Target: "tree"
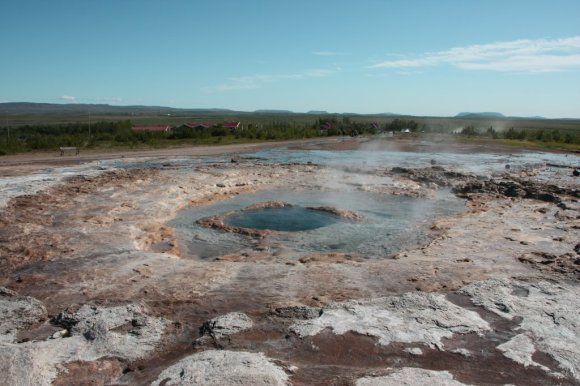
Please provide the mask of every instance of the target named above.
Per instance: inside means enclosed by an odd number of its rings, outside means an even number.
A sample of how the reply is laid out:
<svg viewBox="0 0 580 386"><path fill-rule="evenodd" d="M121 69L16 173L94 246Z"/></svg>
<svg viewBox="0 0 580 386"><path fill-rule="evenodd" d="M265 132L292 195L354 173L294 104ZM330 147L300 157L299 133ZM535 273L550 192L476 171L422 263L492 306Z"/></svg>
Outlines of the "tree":
<svg viewBox="0 0 580 386"><path fill-rule="evenodd" d="M461 133L462 135L471 136L476 136L478 135L478 131L476 130L474 126L470 125L462 129Z"/></svg>

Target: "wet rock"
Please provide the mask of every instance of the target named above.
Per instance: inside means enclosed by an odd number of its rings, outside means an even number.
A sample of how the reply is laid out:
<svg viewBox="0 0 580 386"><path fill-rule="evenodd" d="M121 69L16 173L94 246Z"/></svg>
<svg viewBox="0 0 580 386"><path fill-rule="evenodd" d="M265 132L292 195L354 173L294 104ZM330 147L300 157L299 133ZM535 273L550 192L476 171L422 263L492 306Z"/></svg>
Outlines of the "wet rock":
<svg viewBox="0 0 580 386"><path fill-rule="evenodd" d="M562 199L555 194L552 193L536 192L531 191L533 192L528 192L528 193L525 197L525 198L529 198L536 199L542 201L554 203L560 203Z"/></svg>
<svg viewBox="0 0 580 386"><path fill-rule="evenodd" d="M313 319L318 317L322 314L322 310L323 309L301 305L299 306L281 307L274 310L270 313L276 316L289 319Z"/></svg>
<svg viewBox="0 0 580 386"><path fill-rule="evenodd" d="M507 197L525 197L527 193L526 192L522 187L512 182L508 182L510 183L506 183L500 191L502 193Z"/></svg>
<svg viewBox="0 0 580 386"><path fill-rule="evenodd" d="M577 259L572 252L560 255L556 255L544 252L532 252L530 253L526 253L518 257L519 261L525 264L529 264L540 271L553 273L564 276L580 279L580 267L576 261ZM577 256L579 251L575 251Z"/></svg>
<svg viewBox="0 0 580 386"><path fill-rule="evenodd" d="M342 218L354 221L361 221L365 217L355 212L342 209L334 207L326 206L321 207L308 207L308 209L325 212L330 213Z"/></svg>
<svg viewBox="0 0 580 386"><path fill-rule="evenodd" d="M452 188L452 192L460 197L467 198L472 194L498 194L507 197L515 197L538 200L557 204L562 202L560 195L569 195L577 198L580 193L577 189L566 189L558 186L514 178L509 180L495 180L479 181L469 180Z"/></svg>
<svg viewBox="0 0 580 386"><path fill-rule="evenodd" d="M227 225L224 220L230 215L234 214L236 212L231 212L224 215L218 216L211 216L200 219L196 221L197 224L207 228L212 228L224 232L241 234L243 235L260 238L264 237L270 234L273 231L240 227Z"/></svg>
<svg viewBox="0 0 580 386"><path fill-rule="evenodd" d="M390 375L378 377L366 377L358 379L355 384L357 386L403 386L426 385L451 386L465 386L465 384L454 380L453 375L446 371L435 371L416 368L405 367L395 371Z"/></svg>
<svg viewBox="0 0 580 386"><path fill-rule="evenodd" d="M343 334L349 331L377 337L381 345L387 345L393 342L420 342L432 347L443 348L442 338L451 338L453 334L480 333L490 328L487 322L481 319L477 313L461 308L446 300L443 295L424 293L407 293L402 295L366 300L344 302L331 304L323 308L322 313L318 318L300 321L291 326L291 330L300 336L309 336L317 334L326 328L331 328L335 334Z"/></svg>
<svg viewBox="0 0 580 386"><path fill-rule="evenodd" d="M31 297L23 296L19 296L16 292L0 286L0 342L4 342L11 343L15 341L18 331L29 328L33 325L43 321L47 318L47 310L41 302Z"/></svg>
<svg viewBox="0 0 580 386"><path fill-rule="evenodd" d="M284 370L271 362L263 353L257 353L209 350L191 355L183 359L172 366L164 370L152 384L153 386L170 385L237 385L244 386L287 385L288 376Z"/></svg>
<svg viewBox="0 0 580 386"><path fill-rule="evenodd" d="M472 180L474 177L451 171L446 171L442 166L433 166L429 168L419 168L415 169L402 167L394 167L389 171L393 174L401 175L411 180L425 184L433 183L442 186L449 186L460 181L468 180Z"/></svg>
<svg viewBox="0 0 580 386"><path fill-rule="evenodd" d="M292 207L292 205L284 201L277 200L273 200L271 201L259 202L246 207L241 210L242 211L252 211L262 209L273 208L277 208Z"/></svg>

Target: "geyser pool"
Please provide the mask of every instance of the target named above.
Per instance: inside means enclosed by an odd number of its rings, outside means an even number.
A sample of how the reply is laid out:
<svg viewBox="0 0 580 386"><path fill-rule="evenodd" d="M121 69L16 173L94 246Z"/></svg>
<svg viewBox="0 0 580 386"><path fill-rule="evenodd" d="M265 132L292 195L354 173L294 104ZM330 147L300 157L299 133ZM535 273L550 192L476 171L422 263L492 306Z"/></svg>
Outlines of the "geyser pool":
<svg viewBox="0 0 580 386"><path fill-rule="evenodd" d="M465 211L465 201L445 192L434 198L418 198L388 195L359 191L340 192L332 191L288 191L272 190L242 195L209 206L190 208L182 211L168 225L174 228L183 255L195 258L210 259L220 256L254 251L259 248L273 254L288 253L300 257L305 254L337 252L351 253L370 258L381 258L403 249L426 242L428 229L435 218ZM248 207L260 203L279 200L291 204L289 208L260 209L252 214L259 216L266 213L267 229L276 230L272 221L282 221L284 226L290 226L286 213L290 208L299 208L294 214L314 214L306 208L319 207L332 207L357 213L363 217L361 221L351 221L329 213L316 213L332 221L323 226L296 232L274 232L259 240L251 236L209 228L195 223L200 219L234 212L233 219L243 222L229 225L258 229L260 220L248 215L254 211L243 211ZM274 215L273 209L284 209L282 218ZM302 227L305 221L299 218L298 225ZM240 214L237 220L234 214Z"/></svg>
<svg viewBox="0 0 580 386"><path fill-rule="evenodd" d="M265 208L238 212L226 218L226 224L232 226L255 229L293 232L298 231L308 231L331 225L341 220L337 215L309 208L294 206L285 206L276 208Z"/></svg>

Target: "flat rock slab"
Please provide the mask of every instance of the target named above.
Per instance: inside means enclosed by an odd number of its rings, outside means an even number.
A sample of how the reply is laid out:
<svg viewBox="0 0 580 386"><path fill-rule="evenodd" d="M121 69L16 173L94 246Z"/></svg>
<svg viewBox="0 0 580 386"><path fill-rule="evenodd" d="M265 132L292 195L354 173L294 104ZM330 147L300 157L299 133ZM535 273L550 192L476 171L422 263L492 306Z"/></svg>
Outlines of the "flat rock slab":
<svg viewBox="0 0 580 386"><path fill-rule="evenodd" d="M7 385L51 385L58 374L59 365L77 361L94 361L104 357L114 357L127 360L135 360L141 358L155 349L161 340L166 324L164 319L150 317L144 314L140 306L130 305L105 308L85 305L75 313L60 314L59 322L68 325L71 337L18 344L0 343L0 373L3 377L2 382Z"/></svg>
<svg viewBox="0 0 580 386"><path fill-rule="evenodd" d="M327 328L331 328L335 334L343 334L350 330L365 335L377 337L381 345L387 345L393 342L415 342L424 343L431 347L443 348L442 338L450 338L455 334L480 333L490 328L487 322L480 318L477 313L462 308L446 300L444 296L439 294L417 293L406 293L399 296L393 296L366 300L335 303L323 308L321 315L317 318L299 321L290 327L298 336L308 336L315 335Z"/></svg>
<svg viewBox="0 0 580 386"><path fill-rule="evenodd" d="M252 328L254 322L246 314L239 312L232 312L212 319L204 323L200 329L201 337L196 341L202 342L210 338L218 339Z"/></svg>
<svg viewBox="0 0 580 386"><path fill-rule="evenodd" d="M253 386L272 385L287 385L288 376L283 369L273 363L262 353L257 353L210 350L188 356L162 372L152 386L191 385L220 386L225 385Z"/></svg>
<svg viewBox="0 0 580 386"><path fill-rule="evenodd" d="M452 374L446 371L436 371L406 367L396 371L389 375L378 377L365 377L357 380L355 384L357 386L403 386L426 385L449 386L465 386L466 384L454 380Z"/></svg>
<svg viewBox="0 0 580 386"><path fill-rule="evenodd" d="M578 349L580 345L580 311L577 306L580 298L580 287L563 283L556 283L545 281L534 283L504 279L490 279L482 282L477 282L463 288L461 292L471 297L473 302L506 319L522 318L521 324L516 328L521 333L499 347L506 357L525 365L542 366L532 361L533 352L540 351L548 354L557 361L561 369L571 374L576 380L580 381L580 353Z"/></svg>
<svg viewBox="0 0 580 386"><path fill-rule="evenodd" d="M0 343L12 343L16 340L16 336L19 330L27 328L34 324L42 321L47 318L47 310L41 302L31 297L24 296L20 296L15 292L0 286Z"/></svg>

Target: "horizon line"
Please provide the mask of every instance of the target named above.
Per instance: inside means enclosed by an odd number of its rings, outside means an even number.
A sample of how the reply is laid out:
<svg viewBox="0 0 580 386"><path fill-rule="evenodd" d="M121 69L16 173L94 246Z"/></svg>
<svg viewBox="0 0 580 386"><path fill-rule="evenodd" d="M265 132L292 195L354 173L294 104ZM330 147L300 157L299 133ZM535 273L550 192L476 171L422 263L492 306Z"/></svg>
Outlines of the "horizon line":
<svg viewBox="0 0 580 386"><path fill-rule="evenodd" d="M313 109L306 111L297 111L281 108L260 108L252 110L240 110L222 107L179 107L159 105L133 104L119 105L121 104L76 102L72 101L54 102L9 101L0 101L0 105L13 104L34 104L53 105L106 106L116 108L128 108L133 107L174 109L172 110L222 111L236 113L280 113L316 115L339 115L386 116L416 117L451 118L461 118L461 114L492 119L520 118L525 119L566 120L580 120L580 117L553 117L551 118L540 115L520 116L522 115L507 115L500 112L492 111L463 111L459 112L454 115L420 115L412 113L399 113L383 112L369 113L347 112L330 112L326 110L322 110ZM492 115L486 116L486 114L496 114L497 116Z"/></svg>

